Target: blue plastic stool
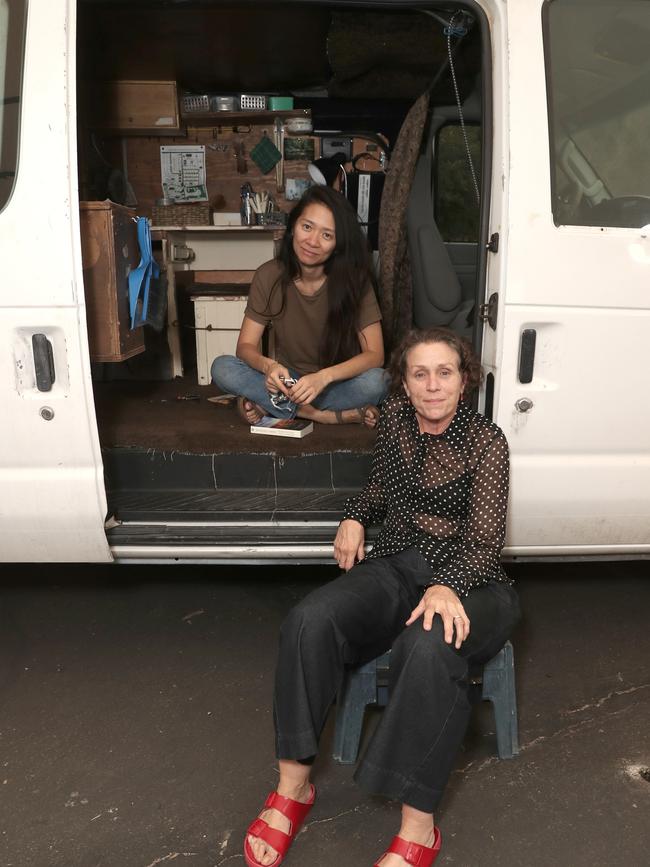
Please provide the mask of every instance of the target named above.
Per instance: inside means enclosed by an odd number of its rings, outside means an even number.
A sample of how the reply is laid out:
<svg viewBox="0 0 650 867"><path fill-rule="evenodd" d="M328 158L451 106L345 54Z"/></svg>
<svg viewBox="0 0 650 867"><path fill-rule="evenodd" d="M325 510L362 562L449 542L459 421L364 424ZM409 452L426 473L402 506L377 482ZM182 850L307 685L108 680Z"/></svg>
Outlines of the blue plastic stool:
<svg viewBox="0 0 650 867"><path fill-rule="evenodd" d="M353 764L357 760L366 705L374 704L385 706L388 700L387 675L391 651L348 673L337 700L333 758L341 764ZM500 759L508 759L519 753L515 680L514 675L514 655L512 645L508 640L498 654L476 671L470 670L470 686L476 689L482 685L481 698L492 703L494 711L498 753Z"/></svg>

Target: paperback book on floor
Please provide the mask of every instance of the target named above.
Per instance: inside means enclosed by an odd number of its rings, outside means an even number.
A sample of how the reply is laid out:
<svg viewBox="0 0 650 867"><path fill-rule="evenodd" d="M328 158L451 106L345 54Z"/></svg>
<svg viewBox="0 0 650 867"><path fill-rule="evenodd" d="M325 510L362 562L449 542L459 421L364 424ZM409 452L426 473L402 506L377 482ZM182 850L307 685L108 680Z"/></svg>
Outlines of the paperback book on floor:
<svg viewBox="0 0 650 867"><path fill-rule="evenodd" d="M300 438L309 435L313 430L313 423L306 419L294 418L296 419L280 419L268 416L263 416L257 423L250 426L250 432L254 434L260 434Z"/></svg>

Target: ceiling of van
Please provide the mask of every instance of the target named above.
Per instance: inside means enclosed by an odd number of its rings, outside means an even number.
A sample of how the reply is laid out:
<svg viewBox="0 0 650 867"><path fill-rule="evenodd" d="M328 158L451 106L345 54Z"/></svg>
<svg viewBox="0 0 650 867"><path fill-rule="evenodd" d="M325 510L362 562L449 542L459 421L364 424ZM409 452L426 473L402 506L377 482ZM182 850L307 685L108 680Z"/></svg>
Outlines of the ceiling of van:
<svg viewBox="0 0 650 867"><path fill-rule="evenodd" d="M434 80L448 57L442 21L420 11L356 8L310 3L277 3L153 2L149 0L81 0L79 12L79 75L86 79L176 80L183 89L194 92L311 92L325 96L373 100L398 99L415 100ZM477 26L461 43L457 61L461 90L466 96L473 87L480 63L480 36ZM438 102L454 101L448 76L440 77ZM451 13L440 7L437 14L447 20Z"/></svg>

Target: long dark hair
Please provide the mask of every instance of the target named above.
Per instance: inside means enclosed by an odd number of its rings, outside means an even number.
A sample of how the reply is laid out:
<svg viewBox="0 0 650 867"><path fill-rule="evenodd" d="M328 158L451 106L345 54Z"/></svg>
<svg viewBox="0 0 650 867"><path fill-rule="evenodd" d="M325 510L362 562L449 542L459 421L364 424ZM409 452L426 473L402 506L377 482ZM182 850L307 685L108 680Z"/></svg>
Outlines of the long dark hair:
<svg viewBox="0 0 650 867"><path fill-rule="evenodd" d="M439 326L435 326L424 329L414 329L407 333L392 354L389 367L390 379L390 389L392 393L404 393L403 382L406 376L408 356L412 349L421 344L445 343L457 353L459 360L459 369L461 374L466 379L464 389L463 399L467 400L472 392L480 385L482 378L482 370L481 365L470 343L459 335L448 328Z"/></svg>
<svg viewBox="0 0 650 867"><path fill-rule="evenodd" d="M313 204L323 205L332 213L335 227L336 245L330 257L323 266L328 282L328 315L319 352L321 365L327 366L349 359L360 351L358 336L359 315L362 299L369 285L376 288L370 248L360 226L354 209L342 194L326 186L312 186L304 194L289 215L287 226L277 257L282 266L282 273L277 284L281 294L279 308L269 315L278 316L284 308L289 283L301 276L300 264L293 250L293 230L306 208ZM274 286L269 297L269 309L276 290Z"/></svg>

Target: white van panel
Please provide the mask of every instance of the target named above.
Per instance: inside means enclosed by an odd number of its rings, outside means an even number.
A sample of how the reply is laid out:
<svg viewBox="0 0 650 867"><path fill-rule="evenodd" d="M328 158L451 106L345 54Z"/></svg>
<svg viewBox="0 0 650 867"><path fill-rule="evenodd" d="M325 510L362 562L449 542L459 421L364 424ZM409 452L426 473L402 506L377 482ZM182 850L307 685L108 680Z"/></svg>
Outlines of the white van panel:
<svg viewBox="0 0 650 867"><path fill-rule="evenodd" d="M583 456L590 460L595 455L618 457L622 461L639 453L649 454L650 405L647 399L650 364L650 311L570 308L520 307L508 305L505 318L505 331L514 339L509 342L504 353L500 405L500 422L510 430L510 445L518 454L537 455L544 458L552 454ZM518 354L521 331L533 328L537 333L533 381L527 384L519 383L517 376ZM534 407L528 412L517 412L515 402L521 398L530 398Z"/></svg>
<svg viewBox="0 0 650 867"><path fill-rule="evenodd" d="M93 407L92 391L88 389L82 369L82 349L79 342L79 310L73 308L0 309L0 333L6 336L5 350L0 357L0 390L4 420L0 429L0 559L6 561L93 561L110 559L103 527L106 510L102 470L95 447L95 422L88 409ZM53 346L56 380L50 392L38 392L35 380L31 336L35 333L45 333Z"/></svg>
<svg viewBox="0 0 650 867"><path fill-rule="evenodd" d="M21 130L18 173L12 197L0 216L0 260L3 264L3 278L0 284L0 404L2 411L0 432L0 561L99 561L112 559L103 528L106 508L99 443L95 419L86 332L77 210L75 67L75 2L53 4L47 0L30 0L28 11L25 66L21 99ZM50 392L37 391L31 338L34 333L45 333L52 346L56 379Z"/></svg>
<svg viewBox="0 0 650 867"><path fill-rule="evenodd" d="M508 296L508 303L598 308L650 309L650 229L599 228L553 225L548 197L548 215L543 218L520 206L515 209L518 218L511 227Z"/></svg>
<svg viewBox="0 0 650 867"><path fill-rule="evenodd" d="M562 311L561 321L550 321L549 308L507 308L505 331L514 337L525 328L537 329L534 380L526 385L516 381L518 341L513 341L503 362L510 375L502 377L499 420L509 439L512 458L509 546L604 546L633 545L635 551L650 546L650 456L648 452L648 404L641 396L647 391L645 370L630 365L630 359L640 347L650 364L647 336L650 325L650 312L571 309ZM534 405L528 413L518 412L514 404L521 398L529 398ZM626 394L639 395L639 399L628 399ZM612 334L620 335L618 341L612 341Z"/></svg>
<svg viewBox="0 0 650 867"><path fill-rule="evenodd" d="M510 141L507 231L500 253L506 264L500 291L502 334L495 417L510 442L512 463L508 553L571 553L618 552L650 550L650 405L647 400L647 372L650 368L650 245L645 230L554 226L551 205L551 179L544 56L539 0L508 5L510 33ZM525 385L518 381L518 360L522 329L531 327L537 331L533 381ZM516 410L515 402L526 397L534 404L528 413Z"/></svg>

